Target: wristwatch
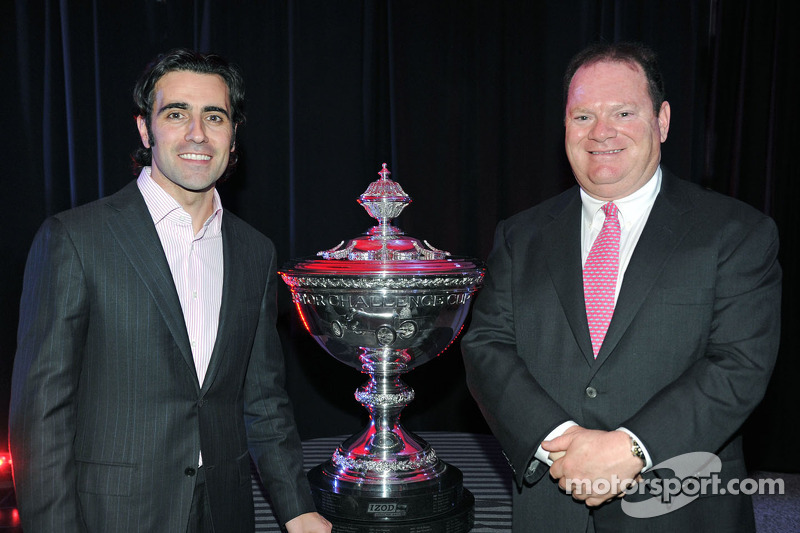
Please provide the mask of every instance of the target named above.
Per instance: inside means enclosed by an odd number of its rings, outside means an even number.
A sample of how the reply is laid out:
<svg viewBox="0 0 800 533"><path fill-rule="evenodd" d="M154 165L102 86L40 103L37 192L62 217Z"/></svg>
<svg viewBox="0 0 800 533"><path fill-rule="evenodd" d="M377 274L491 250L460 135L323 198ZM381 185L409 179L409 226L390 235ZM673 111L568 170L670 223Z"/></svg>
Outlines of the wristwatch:
<svg viewBox="0 0 800 533"><path fill-rule="evenodd" d="M646 458L642 449L638 441L631 437L631 451L632 455L640 459L644 465L646 463Z"/></svg>

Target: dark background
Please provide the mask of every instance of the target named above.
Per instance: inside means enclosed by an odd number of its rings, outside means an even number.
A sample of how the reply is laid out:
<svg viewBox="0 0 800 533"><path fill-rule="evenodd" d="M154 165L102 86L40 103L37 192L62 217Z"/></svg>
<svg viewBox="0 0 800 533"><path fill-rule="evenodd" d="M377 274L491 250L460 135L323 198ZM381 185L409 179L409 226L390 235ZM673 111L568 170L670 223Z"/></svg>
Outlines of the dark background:
<svg viewBox="0 0 800 533"><path fill-rule="evenodd" d="M569 58L591 40L641 40L651 45L661 57L672 114L671 132L663 150L663 164L687 179L741 199L775 218L781 231L784 290L783 339L777 367L765 400L746 425L748 459L752 469L800 472L794 391L800 368L796 337L797 311L789 304L797 283L798 173L789 152L797 149L798 97L790 92L800 61L798 32L791 26L800 14L796 0L613 1L609 0L512 1L448 0L131 1L3 0L0 4L0 50L3 151L0 294L0 425L5 426L24 260L35 231L46 216L115 192L133 178L129 155L138 144L130 92L137 76L154 55L180 45L220 53L241 67L247 84L247 123L240 131L241 165L232 178L220 186L223 205L275 240L281 262L327 249L368 229L373 222L355 200L387 162L393 176L415 200L396 222L406 233L459 255L486 258L497 221L561 191L573 183L563 148L561 75ZM365 413L351 394L366 378L330 357L303 331L281 285L279 325L285 341L289 385L303 438L354 433L365 422ZM404 424L411 430L488 431L465 386L458 342L442 356L405 376L418 397L404 412Z"/></svg>

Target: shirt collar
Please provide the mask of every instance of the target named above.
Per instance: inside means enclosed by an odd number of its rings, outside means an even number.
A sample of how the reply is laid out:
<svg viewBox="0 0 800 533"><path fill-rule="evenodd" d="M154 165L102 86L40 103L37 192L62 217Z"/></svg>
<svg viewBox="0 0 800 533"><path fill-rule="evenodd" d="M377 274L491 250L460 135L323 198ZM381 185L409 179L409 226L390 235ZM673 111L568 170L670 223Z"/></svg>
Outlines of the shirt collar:
<svg viewBox="0 0 800 533"><path fill-rule="evenodd" d="M182 215L186 213L177 201L152 179L150 166L145 166L142 169L137 180L137 185L144 199L155 225L157 225L169 215L173 213ZM215 187L213 191L212 208L212 213L203 226L208 229L209 224L214 224L212 231L218 231L221 223L222 209L221 200L218 192Z"/></svg>
<svg viewBox="0 0 800 533"><path fill-rule="evenodd" d="M632 224L647 212L653 204L660 190L662 178L662 171L659 165L652 177L640 188L624 198L618 199L613 202L617 207L621 227L623 228ZM604 216L601 212L601 207L609 202L593 198L581 188L580 191L584 224L589 227L596 223L602 226Z"/></svg>

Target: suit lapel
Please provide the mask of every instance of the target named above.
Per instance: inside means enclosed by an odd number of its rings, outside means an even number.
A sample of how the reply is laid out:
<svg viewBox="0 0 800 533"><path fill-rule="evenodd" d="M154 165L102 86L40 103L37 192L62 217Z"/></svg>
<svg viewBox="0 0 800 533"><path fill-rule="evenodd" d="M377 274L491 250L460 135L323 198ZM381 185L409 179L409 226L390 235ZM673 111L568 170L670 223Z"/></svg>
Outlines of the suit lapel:
<svg viewBox="0 0 800 533"><path fill-rule="evenodd" d="M581 202L577 187L573 187L564 197L564 201L556 204L550 212L552 222L544 229L542 238L543 250L531 250L531 254L544 254L547 258L548 270L572 332L588 364L593 364L594 360L589 333L583 293L580 239L581 231Z"/></svg>
<svg viewBox="0 0 800 533"><path fill-rule="evenodd" d="M236 230L234 217L223 215L222 228L224 270L223 277L223 289L218 328L215 343L203 383L202 392L204 393L209 389L217 375L222 357L230 341L231 320L235 320L239 302L243 300L242 266L248 263L244 255L245 246L240 245L240 238Z"/></svg>
<svg viewBox="0 0 800 533"><path fill-rule="evenodd" d="M661 188L625 273L614 313L602 346L598 355L595 368L600 367L620 341L647 297L665 264L689 229L689 225L682 221L687 217L681 216L692 208L691 200L684 195L677 178L664 170Z"/></svg>
<svg viewBox="0 0 800 533"><path fill-rule="evenodd" d="M109 197L107 205L118 212L109 218L107 223L111 232L152 296L184 359L192 373L196 376L196 372L190 346L184 318L172 275L152 219L135 181L113 196Z"/></svg>

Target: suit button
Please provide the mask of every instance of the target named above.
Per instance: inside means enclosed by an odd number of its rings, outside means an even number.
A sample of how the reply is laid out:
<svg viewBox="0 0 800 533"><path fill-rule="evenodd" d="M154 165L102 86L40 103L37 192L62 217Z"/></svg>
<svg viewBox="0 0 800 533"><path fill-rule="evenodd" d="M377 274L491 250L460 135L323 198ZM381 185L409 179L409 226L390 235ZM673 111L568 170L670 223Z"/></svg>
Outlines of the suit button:
<svg viewBox="0 0 800 533"><path fill-rule="evenodd" d="M585 393L588 398L595 398L597 395L597 390L593 387L590 386L585 389Z"/></svg>
<svg viewBox="0 0 800 533"><path fill-rule="evenodd" d="M196 472L196 469L192 467L187 467L184 472L186 476L191 477L195 476Z"/></svg>
<svg viewBox="0 0 800 533"><path fill-rule="evenodd" d="M197 402L198 407L203 407L205 403L205 400L201 399Z"/></svg>

